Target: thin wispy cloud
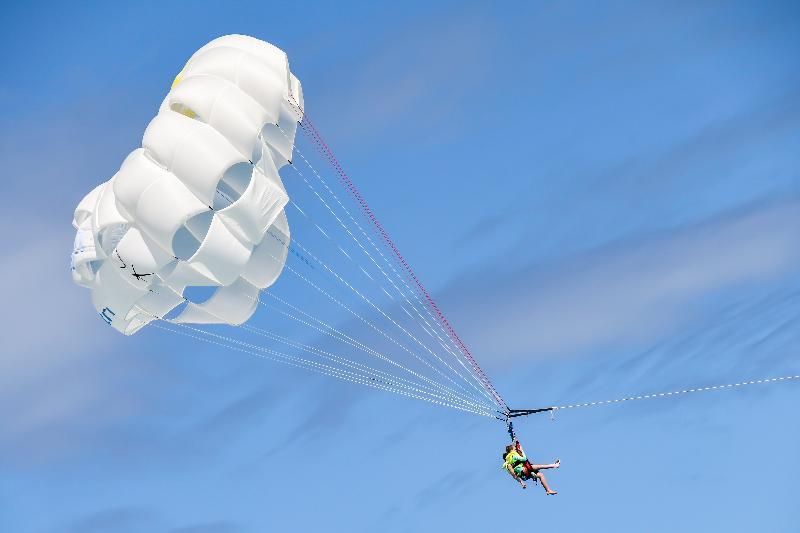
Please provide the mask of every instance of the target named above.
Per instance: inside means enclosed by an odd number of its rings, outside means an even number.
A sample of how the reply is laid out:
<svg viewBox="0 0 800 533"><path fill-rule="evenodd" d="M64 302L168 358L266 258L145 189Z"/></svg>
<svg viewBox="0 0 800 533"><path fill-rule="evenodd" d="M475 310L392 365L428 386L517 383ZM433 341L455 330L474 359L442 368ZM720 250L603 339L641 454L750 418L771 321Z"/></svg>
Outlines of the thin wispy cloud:
<svg viewBox="0 0 800 533"><path fill-rule="evenodd" d="M164 521L158 512L150 508L134 506L120 506L93 512L75 520L72 525L67 528L67 533L101 533L112 531L123 533L134 533L144 531L156 531L164 527Z"/></svg>
<svg viewBox="0 0 800 533"><path fill-rule="evenodd" d="M796 271L800 266L800 248L794 231L800 222L800 201L761 203L702 223L627 242L618 243L544 266L535 265L517 270L501 267L479 272L447 290L446 304L453 312L456 321L467 333L476 352L490 354L492 364L546 356L583 353L590 348L654 340L682 324L691 316L693 306L701 299L721 290L767 282Z"/></svg>
<svg viewBox="0 0 800 533"><path fill-rule="evenodd" d="M186 526L170 530L169 533L240 533L246 530L243 527L235 522L229 521L217 521L213 522L210 522Z"/></svg>

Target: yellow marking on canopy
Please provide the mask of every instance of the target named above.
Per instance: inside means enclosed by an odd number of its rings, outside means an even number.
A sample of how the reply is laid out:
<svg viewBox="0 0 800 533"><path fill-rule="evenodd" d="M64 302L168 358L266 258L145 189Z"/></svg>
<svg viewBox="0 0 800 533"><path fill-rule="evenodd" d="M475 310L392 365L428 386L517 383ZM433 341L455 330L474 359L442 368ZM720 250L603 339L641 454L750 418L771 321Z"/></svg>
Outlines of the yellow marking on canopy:
<svg viewBox="0 0 800 533"><path fill-rule="evenodd" d="M173 82L172 81L171 89L174 89L182 80L184 69L182 69L175 78Z"/></svg>
<svg viewBox="0 0 800 533"><path fill-rule="evenodd" d="M180 113L188 117L193 119L197 118L198 115L191 109L187 107L183 106L182 106L178 109L177 109Z"/></svg>

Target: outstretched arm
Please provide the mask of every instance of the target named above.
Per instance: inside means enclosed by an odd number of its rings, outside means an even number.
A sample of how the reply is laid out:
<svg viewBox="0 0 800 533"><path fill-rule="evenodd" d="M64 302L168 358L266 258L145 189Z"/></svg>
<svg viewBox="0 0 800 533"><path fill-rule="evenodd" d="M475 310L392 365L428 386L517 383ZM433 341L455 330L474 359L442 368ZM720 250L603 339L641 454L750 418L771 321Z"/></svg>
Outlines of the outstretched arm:
<svg viewBox="0 0 800 533"><path fill-rule="evenodd" d="M526 485L523 480L518 477L514 471L510 464L506 465L506 469L512 477L513 478L518 482L519 482L523 489L525 489Z"/></svg>

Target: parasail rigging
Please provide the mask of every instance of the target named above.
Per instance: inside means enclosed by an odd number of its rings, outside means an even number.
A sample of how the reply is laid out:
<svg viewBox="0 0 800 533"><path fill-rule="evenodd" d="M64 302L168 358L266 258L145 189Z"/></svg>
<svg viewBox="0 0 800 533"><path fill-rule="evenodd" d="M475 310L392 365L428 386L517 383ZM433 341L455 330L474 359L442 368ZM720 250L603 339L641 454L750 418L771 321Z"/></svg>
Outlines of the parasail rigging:
<svg viewBox="0 0 800 533"><path fill-rule="evenodd" d="M209 42L190 57L144 132L142 146L131 152L114 175L85 196L74 212L76 235L72 259L72 280L90 290L92 302L101 320L127 336L150 329L433 404L504 421L513 438L512 418L615 401L522 410L511 410L398 249L305 111L301 83L290 69L286 53L270 44L244 35L228 35Z"/></svg>

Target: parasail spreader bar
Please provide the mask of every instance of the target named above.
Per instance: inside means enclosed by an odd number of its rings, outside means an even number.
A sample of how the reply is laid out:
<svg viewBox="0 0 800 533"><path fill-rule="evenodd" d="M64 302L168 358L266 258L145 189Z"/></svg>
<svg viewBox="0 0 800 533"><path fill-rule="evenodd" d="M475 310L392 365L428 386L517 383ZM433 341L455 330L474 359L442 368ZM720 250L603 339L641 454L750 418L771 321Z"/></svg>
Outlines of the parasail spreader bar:
<svg viewBox="0 0 800 533"><path fill-rule="evenodd" d="M507 418L511 418L530 415L538 413L547 412L557 409L556 407L544 407L546 408L528 409L509 409L506 414Z"/></svg>

